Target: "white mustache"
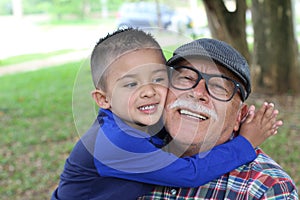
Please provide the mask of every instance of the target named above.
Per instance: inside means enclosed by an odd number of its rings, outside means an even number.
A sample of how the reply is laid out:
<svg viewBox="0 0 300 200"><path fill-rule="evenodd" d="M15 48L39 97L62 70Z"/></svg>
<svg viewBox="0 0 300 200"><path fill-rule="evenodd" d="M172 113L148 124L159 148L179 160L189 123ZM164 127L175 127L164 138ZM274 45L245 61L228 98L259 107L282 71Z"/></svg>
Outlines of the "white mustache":
<svg viewBox="0 0 300 200"><path fill-rule="evenodd" d="M191 110L191 111L205 114L209 116L215 120L217 120L218 119L217 114L214 110L208 109L208 108L197 103L193 103L189 101L181 99L177 99L176 101L171 104L168 105L168 108L172 109L175 108L185 108Z"/></svg>

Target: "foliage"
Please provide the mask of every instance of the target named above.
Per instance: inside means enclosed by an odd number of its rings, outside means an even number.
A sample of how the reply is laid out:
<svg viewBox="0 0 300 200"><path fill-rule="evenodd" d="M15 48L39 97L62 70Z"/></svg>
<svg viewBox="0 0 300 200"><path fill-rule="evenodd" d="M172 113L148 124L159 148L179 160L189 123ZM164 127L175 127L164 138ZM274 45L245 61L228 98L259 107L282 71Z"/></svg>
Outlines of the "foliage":
<svg viewBox="0 0 300 200"><path fill-rule="evenodd" d="M11 0L1 0L0 3L0 15L7 15L12 14L12 9Z"/></svg>
<svg viewBox="0 0 300 200"><path fill-rule="evenodd" d="M32 14L47 13L52 15L58 18L67 16L71 15L79 18L83 18L87 15L99 14L103 8L102 3L106 3L107 11L112 14L116 13L119 8L123 3L132 1L133 2L139 0L125 0L127 1L119 0L23 0L22 2L23 10L24 14ZM12 14L12 0L0 0L0 15L8 15ZM174 6L182 6L187 5L185 1L176 2L168 0L162 0L159 2ZM201 0L198 0L199 4L203 4Z"/></svg>
<svg viewBox="0 0 300 200"><path fill-rule="evenodd" d="M51 13L56 15L59 19L63 16L74 15L78 18L83 19L93 14L100 14L103 7L102 3L105 4L109 13L115 13L123 2L122 0L83 0L85 1L79 0L52 0L52 6Z"/></svg>
<svg viewBox="0 0 300 200"><path fill-rule="evenodd" d="M52 4L51 0L24 0L22 1L23 13L26 14L32 14L47 13L48 10L51 9ZM12 13L12 0L1 0L0 3L0 15L11 15Z"/></svg>
<svg viewBox="0 0 300 200"><path fill-rule="evenodd" d="M106 2L107 10L109 12L113 12L113 13L117 11L119 7L123 2L122 0L22 0L23 14L35 14L46 13L51 14L57 18L61 18L65 16L74 16L78 18L82 19L94 13L100 13L102 8L101 2ZM0 0L0 15L12 15L12 0Z"/></svg>
<svg viewBox="0 0 300 200"><path fill-rule="evenodd" d="M51 9L52 2L50 1L52 0L23 0L22 2L23 10L24 14L34 14L47 13L48 10Z"/></svg>

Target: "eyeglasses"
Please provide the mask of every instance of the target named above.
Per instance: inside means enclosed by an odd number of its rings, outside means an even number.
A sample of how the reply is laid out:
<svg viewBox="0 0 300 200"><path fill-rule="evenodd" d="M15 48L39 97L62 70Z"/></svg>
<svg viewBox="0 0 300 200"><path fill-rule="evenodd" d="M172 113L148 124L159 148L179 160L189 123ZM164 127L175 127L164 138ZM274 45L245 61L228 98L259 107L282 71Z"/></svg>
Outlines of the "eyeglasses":
<svg viewBox="0 0 300 200"><path fill-rule="evenodd" d="M174 88L180 90L188 90L196 87L203 78L205 81L205 86L207 91L210 96L217 100L221 101L226 102L231 100L239 89L242 101L246 100L245 99L245 91L240 83L228 77L222 75L212 74L206 74L200 72L194 68L186 66L169 66L169 75L170 85Z"/></svg>

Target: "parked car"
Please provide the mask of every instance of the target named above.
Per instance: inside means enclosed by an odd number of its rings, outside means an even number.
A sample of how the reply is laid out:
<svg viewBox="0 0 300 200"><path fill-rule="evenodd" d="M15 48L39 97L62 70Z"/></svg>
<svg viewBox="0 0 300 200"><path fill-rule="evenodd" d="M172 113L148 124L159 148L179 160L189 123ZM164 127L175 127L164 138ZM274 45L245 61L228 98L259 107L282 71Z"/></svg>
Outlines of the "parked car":
<svg viewBox="0 0 300 200"><path fill-rule="evenodd" d="M159 19L161 23L161 27L165 29L169 29L180 32L185 31L188 29L192 29L192 19L187 15L180 14L175 11L168 6L163 4L159 4L159 9L155 6L158 6L153 2L132 2L130 3L125 3L121 6L117 15L117 24L118 28L123 27L137 27L141 28L148 27L159 27ZM160 11L160 19L159 17L158 10Z"/></svg>
<svg viewBox="0 0 300 200"><path fill-rule="evenodd" d="M194 34L195 30L194 29L194 23L191 17L188 15L184 13L175 12L177 13L173 15L171 19L171 23L169 27L167 28L169 29L177 32L183 34L183 33L188 34Z"/></svg>

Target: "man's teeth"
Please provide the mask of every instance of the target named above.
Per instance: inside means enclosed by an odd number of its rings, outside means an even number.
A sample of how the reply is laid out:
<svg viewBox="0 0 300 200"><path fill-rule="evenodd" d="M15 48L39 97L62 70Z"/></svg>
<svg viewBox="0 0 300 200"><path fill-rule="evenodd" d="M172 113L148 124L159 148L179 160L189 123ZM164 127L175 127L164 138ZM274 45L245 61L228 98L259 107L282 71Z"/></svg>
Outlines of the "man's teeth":
<svg viewBox="0 0 300 200"><path fill-rule="evenodd" d="M180 114L188 115L194 117L198 118L202 120L206 120L208 118L206 117L195 113L185 110L180 110Z"/></svg>
<svg viewBox="0 0 300 200"><path fill-rule="evenodd" d="M146 106L142 106L138 108L141 110L149 110L154 109L155 106L153 105L148 105Z"/></svg>

